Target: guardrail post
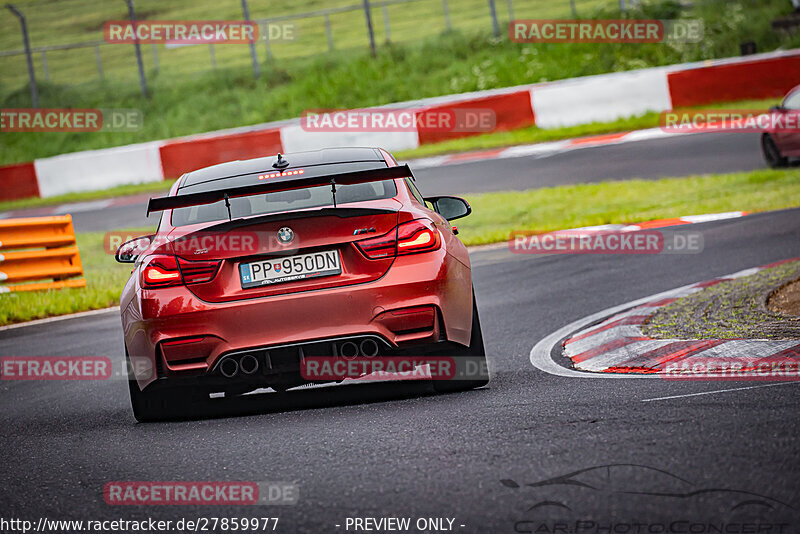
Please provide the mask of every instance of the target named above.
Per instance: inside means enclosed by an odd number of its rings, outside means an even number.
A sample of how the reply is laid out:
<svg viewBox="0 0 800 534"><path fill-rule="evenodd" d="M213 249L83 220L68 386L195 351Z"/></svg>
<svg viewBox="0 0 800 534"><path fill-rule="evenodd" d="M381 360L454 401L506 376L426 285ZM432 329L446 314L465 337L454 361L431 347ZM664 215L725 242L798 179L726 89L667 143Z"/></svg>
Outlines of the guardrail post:
<svg viewBox="0 0 800 534"><path fill-rule="evenodd" d="M217 66L216 65L215 52L214 45L213 43L209 43L209 49L210 57L212 68L212 70L216 70Z"/></svg>
<svg viewBox="0 0 800 534"><path fill-rule="evenodd" d="M27 64L30 83L32 103L33 108L38 108L38 89L33 64L32 55L27 27L26 18L18 8L11 4L6 4L6 6L20 21L25 51L27 60Z"/></svg>
<svg viewBox="0 0 800 534"><path fill-rule="evenodd" d="M95 52L96 62L98 73L100 79L104 79L104 74L101 55L100 49L99 45L95 45Z"/></svg>
<svg viewBox="0 0 800 534"><path fill-rule="evenodd" d="M255 80L260 78L260 67L259 67L257 55L255 47L255 43L251 42L250 45L250 52L253 66L254 76ZM241 0L242 8L245 21L250 21L249 9L248 8L247 0Z"/></svg>
<svg viewBox="0 0 800 534"><path fill-rule="evenodd" d="M448 0L442 0L443 10L445 21L446 26L448 31L452 30L452 26L450 16L448 2Z"/></svg>
<svg viewBox="0 0 800 534"><path fill-rule="evenodd" d="M500 32L495 3L495 0L488 0L492 20L493 30L494 36L498 39L500 35Z"/></svg>
<svg viewBox="0 0 800 534"><path fill-rule="evenodd" d="M376 50L374 34L370 8L369 0L363 0L363 5L366 21L368 33L370 44L371 55L376 58Z"/></svg>
<svg viewBox="0 0 800 534"><path fill-rule="evenodd" d="M330 19L328 12L324 16L325 28L329 51L334 51L334 44Z"/></svg>
<svg viewBox="0 0 800 534"><path fill-rule="evenodd" d="M578 17L575 2L575 0L570 0L570 4L572 16L575 19L579 18Z"/></svg>
<svg viewBox="0 0 800 534"><path fill-rule="evenodd" d="M514 19L513 4L512 0L507 0L507 6L509 18L509 21L513 21Z"/></svg>
<svg viewBox="0 0 800 534"><path fill-rule="evenodd" d="M383 4L382 10L382 14L384 21L386 40L387 43L391 41L391 34L390 23L387 6Z"/></svg>
<svg viewBox="0 0 800 534"><path fill-rule="evenodd" d="M265 42L265 53L268 61L272 56L270 41L269 30L269 22L265 21L264 29L265 28L264 34Z"/></svg>
<svg viewBox="0 0 800 534"><path fill-rule="evenodd" d="M154 43L151 44L153 57L154 64L154 68L155 72L158 72L159 68L159 60L157 47L158 46Z"/></svg>
<svg viewBox="0 0 800 534"><path fill-rule="evenodd" d="M131 21L134 32L134 44L136 53L138 69L139 74L141 91L143 96L147 97L147 86L141 53L141 49L138 37L138 33L136 30L136 18L133 0L125 0L128 8L130 21Z"/></svg>

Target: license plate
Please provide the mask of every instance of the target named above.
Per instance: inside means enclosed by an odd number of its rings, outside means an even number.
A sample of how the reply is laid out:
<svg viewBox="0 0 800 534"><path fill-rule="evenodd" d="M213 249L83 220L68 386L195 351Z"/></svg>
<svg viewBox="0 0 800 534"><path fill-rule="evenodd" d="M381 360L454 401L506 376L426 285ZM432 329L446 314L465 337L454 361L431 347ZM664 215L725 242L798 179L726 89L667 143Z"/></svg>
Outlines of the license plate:
<svg viewBox="0 0 800 534"><path fill-rule="evenodd" d="M239 264L241 283L243 289L280 283L341 274L341 263L338 251L332 250L253 262Z"/></svg>

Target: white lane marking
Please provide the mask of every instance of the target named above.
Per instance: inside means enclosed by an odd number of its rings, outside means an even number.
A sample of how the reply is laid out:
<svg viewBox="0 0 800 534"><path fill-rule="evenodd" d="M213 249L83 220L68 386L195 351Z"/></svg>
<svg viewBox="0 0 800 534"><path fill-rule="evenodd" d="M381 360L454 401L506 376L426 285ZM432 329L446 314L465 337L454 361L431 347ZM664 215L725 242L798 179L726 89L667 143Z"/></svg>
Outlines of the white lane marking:
<svg viewBox="0 0 800 534"><path fill-rule="evenodd" d="M646 399L642 399L642 402L649 402L674 399L692 397L696 396L709 395L728 392L748 390L764 388L792 384L798 384L799 382L789 381L787 382L758 385L709 391L678 395L669 396Z"/></svg>
<svg viewBox="0 0 800 534"><path fill-rule="evenodd" d="M0 331L25 327L71 319L75 319L94 315L98 315L108 313L117 312L121 309L118 306L83 312L46 318L20 323L13 324L4 326L0 326Z"/></svg>
<svg viewBox="0 0 800 534"><path fill-rule="evenodd" d="M696 223L709 222L741 217L745 216L744 212L738 211L734 212L727 212L721 213L686 216L681 217L681 220L692 223Z"/></svg>
<svg viewBox="0 0 800 534"><path fill-rule="evenodd" d="M577 150L624 144L655 139L673 137L681 135L690 135L708 132L698 131L675 133L664 132L659 128L632 131L621 137L612 140L600 138L594 139L580 138L513 146L495 154L489 155L486 159L505 159L527 157L545 158ZM477 155L474 159L468 157L471 152L452 155L438 156L405 161L414 169L418 169L442 166L453 166L469 164L479 161L486 161L479 156L485 152L491 152L492 148L473 152Z"/></svg>
<svg viewBox="0 0 800 534"><path fill-rule="evenodd" d="M106 208L112 205L114 199L105 199L101 200L64 204L56 206L53 211L54 214L64 214L82 212L101 210Z"/></svg>

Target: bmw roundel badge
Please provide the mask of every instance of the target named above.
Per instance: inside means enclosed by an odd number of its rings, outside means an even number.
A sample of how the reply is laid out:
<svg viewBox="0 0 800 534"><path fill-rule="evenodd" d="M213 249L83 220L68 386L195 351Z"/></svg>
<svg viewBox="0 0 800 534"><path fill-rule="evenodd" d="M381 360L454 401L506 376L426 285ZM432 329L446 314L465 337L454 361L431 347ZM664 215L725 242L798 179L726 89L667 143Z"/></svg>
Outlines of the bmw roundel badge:
<svg viewBox="0 0 800 534"><path fill-rule="evenodd" d="M282 227L277 231L278 238L281 243L287 243L291 242L294 238L294 233L292 229L288 227Z"/></svg>

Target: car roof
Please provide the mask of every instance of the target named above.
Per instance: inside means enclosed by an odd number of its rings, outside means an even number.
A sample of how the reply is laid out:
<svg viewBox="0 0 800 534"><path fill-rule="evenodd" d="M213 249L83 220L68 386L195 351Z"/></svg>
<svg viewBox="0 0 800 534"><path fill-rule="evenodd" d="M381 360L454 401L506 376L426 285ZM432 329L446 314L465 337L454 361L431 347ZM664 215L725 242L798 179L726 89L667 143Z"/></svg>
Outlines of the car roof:
<svg viewBox="0 0 800 534"><path fill-rule="evenodd" d="M199 169L185 174L180 183L179 189L205 190L214 189L224 184L215 182L223 181L227 188L238 177L245 177L259 173L284 171L301 168L310 176L315 175L353 171L386 168L387 164L379 148L366 147L348 147L346 148L328 148L317 150L282 154L282 159L288 162L288 166L279 169L272 166L277 162L277 155L253 159L233 161ZM309 169L309 167L331 166L314 170Z"/></svg>

